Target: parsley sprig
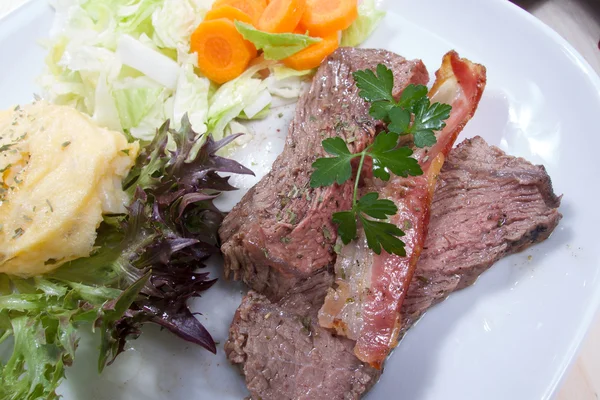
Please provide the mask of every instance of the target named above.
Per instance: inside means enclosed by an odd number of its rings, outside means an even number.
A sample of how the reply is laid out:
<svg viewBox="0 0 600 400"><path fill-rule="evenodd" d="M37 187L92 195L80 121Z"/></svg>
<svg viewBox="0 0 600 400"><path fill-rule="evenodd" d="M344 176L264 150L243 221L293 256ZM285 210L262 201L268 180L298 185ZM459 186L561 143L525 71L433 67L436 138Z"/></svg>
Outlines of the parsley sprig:
<svg viewBox="0 0 600 400"><path fill-rule="evenodd" d="M422 85L410 85L405 88L399 100L395 100L393 94L394 81L392 71L380 63L376 69L376 73L371 70L356 71L353 75L361 97L371 103L369 114L374 118L387 124L387 132L380 133L371 145L357 153L351 153L344 139L339 137L329 138L322 141L323 149L333 157L317 159L312 165L314 169L310 183L312 188L342 184L352 177L352 160L359 159L354 185L351 210L334 213L331 220L338 225L338 233L343 243L347 244L357 238L358 221L364 231L368 247L379 255L382 248L389 253L405 256L405 245L400 238L406 234L395 225L386 221L399 211L393 201L386 199L380 199L378 193L370 192L357 199L358 185L365 160L368 156L373 162L373 176L387 182L392 174L403 177L422 175L422 170L416 159L412 157L413 151L408 147L398 145L400 136L412 134L415 146L420 148L430 146L436 143L435 130L443 129L451 110L451 105L437 103L431 104L427 95L428 89Z"/></svg>
<svg viewBox="0 0 600 400"><path fill-rule="evenodd" d="M400 99L396 102L392 94L393 86L393 72L380 63L376 68L377 75L371 70L356 71L353 75L357 86L360 90L359 96L372 103L369 112L372 117L388 124L388 131L403 135L412 134L415 146L420 148L431 146L436 143L434 131L443 129L446 125L444 121L450 117L451 105L439 103L431 104L427 96L428 88L423 85L408 85L404 90Z"/></svg>

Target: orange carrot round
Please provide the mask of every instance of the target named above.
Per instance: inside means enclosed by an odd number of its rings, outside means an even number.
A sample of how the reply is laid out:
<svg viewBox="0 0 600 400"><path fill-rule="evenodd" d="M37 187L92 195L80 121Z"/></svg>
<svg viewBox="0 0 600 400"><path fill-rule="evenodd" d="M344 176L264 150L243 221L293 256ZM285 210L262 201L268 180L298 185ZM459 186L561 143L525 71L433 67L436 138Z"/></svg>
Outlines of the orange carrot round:
<svg viewBox="0 0 600 400"><path fill-rule="evenodd" d="M300 21L299 23L294 30L293 33L298 34L309 35L308 30L305 26L304 27Z"/></svg>
<svg viewBox="0 0 600 400"><path fill-rule="evenodd" d="M251 17L254 24L256 24L262 14L267 6L266 0L216 0L213 4L212 8L215 9L227 5L233 7L242 11Z"/></svg>
<svg viewBox="0 0 600 400"><path fill-rule="evenodd" d="M257 49L249 42L245 40L237 30L233 22L228 19L222 18L202 22L191 36L191 44L190 48L191 52L196 52L198 56L198 66L203 75L215 82L219 83L223 83L235 78L244 72L251 60L257 56Z"/></svg>
<svg viewBox="0 0 600 400"><path fill-rule="evenodd" d="M228 19L232 21L239 21L251 24L254 22L250 16L242 11L238 9L228 5L224 5L219 7L211 9L205 16L204 21L205 21L223 18Z"/></svg>
<svg viewBox="0 0 600 400"><path fill-rule="evenodd" d="M297 26L306 8L306 0L271 0L258 21L257 28L260 30L272 33L279 33L292 32Z"/></svg>
<svg viewBox="0 0 600 400"><path fill-rule="evenodd" d="M314 36L325 36L330 34L335 31L343 30L349 27L358 16L357 4L357 0L307 0L306 9L302 17L300 22L302 26L309 30L310 34Z"/></svg>
<svg viewBox="0 0 600 400"><path fill-rule="evenodd" d="M283 60L284 65L297 70L302 70L311 69L319 66L324 59L339 47L339 32L335 32L322 38L321 42L314 44L291 56Z"/></svg>

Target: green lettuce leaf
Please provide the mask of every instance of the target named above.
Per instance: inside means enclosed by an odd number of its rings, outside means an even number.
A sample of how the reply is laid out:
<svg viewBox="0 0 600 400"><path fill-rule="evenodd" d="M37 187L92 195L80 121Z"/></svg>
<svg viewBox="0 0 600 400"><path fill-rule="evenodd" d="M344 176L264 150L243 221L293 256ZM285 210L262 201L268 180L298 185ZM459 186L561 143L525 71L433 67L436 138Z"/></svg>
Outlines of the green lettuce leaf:
<svg viewBox="0 0 600 400"><path fill-rule="evenodd" d="M154 28L154 32L152 38L158 47L165 48L184 48L189 49L190 37L195 29L203 19L207 11L211 8L213 0L178 0L176 1L164 1L160 8L154 11L152 15L152 24Z"/></svg>
<svg viewBox="0 0 600 400"><path fill-rule="evenodd" d="M311 37L307 35L288 33L270 33L258 30L249 24L237 21L235 23L237 29L245 39L253 43L257 49L263 49L265 59L270 60L282 60L300 51L313 44L320 42L323 39Z"/></svg>
<svg viewBox="0 0 600 400"><path fill-rule="evenodd" d="M380 22L385 17L386 12L376 8L375 0L365 0L359 5L358 10L359 16L352 24L351 26L342 32L341 46L347 46L354 47L359 45L365 41L372 33Z"/></svg>
<svg viewBox="0 0 600 400"><path fill-rule="evenodd" d="M0 342L9 336L13 337L12 354L6 363L0 363L0 398L20 400L54 399L58 398L55 391L65 374L65 366L71 365L78 345L78 336L76 331L82 323L93 321L104 303L118 295L120 291L115 289L106 290L79 284L72 287L66 283L41 279L23 280L2 275L2 280L10 282L15 289L11 294L0 297L0 332L3 332Z"/></svg>
<svg viewBox="0 0 600 400"><path fill-rule="evenodd" d="M265 80L255 77L258 71L270 68L274 63L274 61L264 61L247 69L242 75L220 86L214 94L209 98L208 119L208 129L217 140L223 138L227 127L231 122L241 114L243 110L253 103L256 99L257 94L261 93L266 88L267 84Z"/></svg>
<svg viewBox="0 0 600 400"><path fill-rule="evenodd" d="M200 77L195 74L193 66L188 64L181 67L176 90L173 99L173 121L175 121L174 127L178 129L183 116L187 113L193 129L197 134L204 134L207 130L207 121L210 81L206 78Z"/></svg>
<svg viewBox="0 0 600 400"><path fill-rule="evenodd" d="M97 19L99 25L110 23L114 24L114 30L119 33L136 34L137 37L143 33L149 34L153 31L152 22L152 15L162 4L164 0L95 0L93 1L78 1L81 5L82 9L91 16L98 16Z"/></svg>
<svg viewBox="0 0 600 400"><path fill-rule="evenodd" d="M122 128L128 130L139 125L143 118L148 114L162 90L161 88L139 87L113 90L112 95L115 101L116 108L118 112Z"/></svg>
<svg viewBox="0 0 600 400"><path fill-rule="evenodd" d="M273 74L276 80L281 80L292 77L303 77L312 75L317 69L300 70L296 70L292 68L287 67L284 65L275 65L272 69Z"/></svg>

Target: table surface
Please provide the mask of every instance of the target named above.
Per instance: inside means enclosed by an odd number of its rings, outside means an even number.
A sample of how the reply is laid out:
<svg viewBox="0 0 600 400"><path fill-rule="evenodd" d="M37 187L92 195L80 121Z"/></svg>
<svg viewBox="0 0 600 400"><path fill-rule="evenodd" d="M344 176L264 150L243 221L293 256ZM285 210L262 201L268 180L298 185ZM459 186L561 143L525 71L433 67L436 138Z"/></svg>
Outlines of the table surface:
<svg viewBox="0 0 600 400"><path fill-rule="evenodd" d="M533 14L555 30L571 43L586 59L595 70L600 74L600 0L513 0L513 2ZM600 314L589 332L587 338L582 347L578 358L565 378L563 385L555 400L596 400L600 398ZM24 3L29 0L0 0L0 18Z"/></svg>

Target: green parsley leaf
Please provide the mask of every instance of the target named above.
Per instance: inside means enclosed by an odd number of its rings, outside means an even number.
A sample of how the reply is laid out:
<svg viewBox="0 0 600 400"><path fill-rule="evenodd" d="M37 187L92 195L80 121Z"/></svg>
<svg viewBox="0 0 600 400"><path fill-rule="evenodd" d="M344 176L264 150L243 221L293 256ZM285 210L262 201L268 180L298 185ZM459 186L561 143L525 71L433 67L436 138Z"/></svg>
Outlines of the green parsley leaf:
<svg viewBox="0 0 600 400"><path fill-rule="evenodd" d="M388 131L396 133L400 135L407 134L411 120L411 114L408 110L395 106L390 109L388 114L390 122L388 126Z"/></svg>
<svg viewBox="0 0 600 400"><path fill-rule="evenodd" d="M367 154L373 158L373 175L383 180L389 180L390 176L386 169L398 176L404 177L421 175L422 171L416 159L410 157L413 153L411 149L407 147L401 147L397 148L399 134L392 132L382 132L376 138Z"/></svg>
<svg viewBox="0 0 600 400"><path fill-rule="evenodd" d="M413 130L429 129L436 130L442 130L446 125L444 121L449 118L451 109L452 108L449 104L435 103L430 105L430 101L427 97L423 97L414 107L415 119L413 126Z"/></svg>
<svg viewBox="0 0 600 400"><path fill-rule="evenodd" d="M370 192L361 197L356 206L357 210L373 218L380 219L386 219L390 216L396 214L398 210L393 201L385 199L379 199L379 194L375 192Z"/></svg>
<svg viewBox="0 0 600 400"><path fill-rule="evenodd" d="M435 143L433 131L443 129L446 125L445 120L449 118L452 107L447 104L437 103L431 104L428 98L424 97L413 106L415 115L413 124L410 129L410 133L415 134L415 145L418 147L422 147L429 146Z"/></svg>
<svg viewBox="0 0 600 400"><path fill-rule="evenodd" d="M388 115L390 110L394 107L394 104L388 101L377 101L372 103L369 112L370 116L377 120L381 120L386 123L390 123L390 119Z"/></svg>
<svg viewBox="0 0 600 400"><path fill-rule="evenodd" d="M362 215L358 215L366 236L368 247L373 250L377 255L381 254L381 248L391 254L395 254L401 256L406 256L404 244L398 237L404 236L404 232L395 225L390 223L370 220Z"/></svg>
<svg viewBox="0 0 600 400"><path fill-rule="evenodd" d="M322 144L326 152L337 157L325 158L318 158L312 165L314 171L311 176L310 185L314 188L331 185L335 182L341 184L350 179L352 172L351 161L356 155L350 153L344 140L338 137L323 140Z"/></svg>
<svg viewBox="0 0 600 400"><path fill-rule="evenodd" d="M435 134L430 130L421 130L413 133L413 137L414 143L416 147L422 148L434 145L437 141Z"/></svg>
<svg viewBox="0 0 600 400"><path fill-rule="evenodd" d="M422 85L418 85L410 84L403 91L400 100L397 104L401 107L412 111L414 106L422 99L427 97L428 90L426 86Z"/></svg>
<svg viewBox="0 0 600 400"><path fill-rule="evenodd" d="M376 71L377 71L377 75L371 70L361 70L353 72L353 76L357 86L360 90L359 95L362 98L370 102L374 102L384 100L391 102L395 102L392 93L394 82L393 74L392 71L382 64L378 64Z"/></svg>
<svg viewBox="0 0 600 400"><path fill-rule="evenodd" d="M322 141L322 145L324 149L327 153L332 155L339 156L351 155L346 143L342 138L338 137L330 138Z"/></svg>
<svg viewBox="0 0 600 400"><path fill-rule="evenodd" d="M349 211L337 212L333 214L332 219L333 222L338 225L338 233L344 244L348 244L357 237L357 230L356 215L354 210Z"/></svg>

